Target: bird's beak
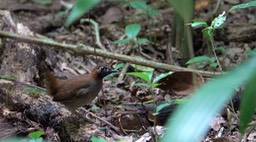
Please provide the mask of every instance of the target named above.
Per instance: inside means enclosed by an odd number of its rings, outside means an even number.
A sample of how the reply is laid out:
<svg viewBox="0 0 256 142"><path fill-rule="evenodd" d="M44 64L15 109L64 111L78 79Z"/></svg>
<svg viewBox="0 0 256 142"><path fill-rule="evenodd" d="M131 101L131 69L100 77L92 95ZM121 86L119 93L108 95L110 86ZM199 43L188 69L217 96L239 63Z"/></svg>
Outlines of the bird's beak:
<svg viewBox="0 0 256 142"><path fill-rule="evenodd" d="M119 72L117 70L113 70L109 69L109 70L104 71L101 73L103 77L105 77L111 74L117 74Z"/></svg>
<svg viewBox="0 0 256 142"><path fill-rule="evenodd" d="M106 71L107 76L108 75L111 74L115 74L120 73L116 70L108 70L110 71Z"/></svg>

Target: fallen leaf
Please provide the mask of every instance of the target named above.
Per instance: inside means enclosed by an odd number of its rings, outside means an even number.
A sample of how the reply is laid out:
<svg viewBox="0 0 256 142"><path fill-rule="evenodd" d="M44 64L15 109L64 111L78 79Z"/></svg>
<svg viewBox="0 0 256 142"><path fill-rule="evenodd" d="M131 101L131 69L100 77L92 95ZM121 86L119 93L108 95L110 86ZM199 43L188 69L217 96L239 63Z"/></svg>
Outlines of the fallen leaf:
<svg viewBox="0 0 256 142"><path fill-rule="evenodd" d="M220 137L212 139L212 142L234 142L234 141L227 137Z"/></svg>
<svg viewBox="0 0 256 142"><path fill-rule="evenodd" d="M204 81L203 77L199 74L194 73L190 72L181 71L179 72L174 72L174 73L169 75L166 77L159 80L158 83L161 84L157 87L163 90L174 92L177 95L186 95L190 94L200 85L204 83ZM196 79L193 79L194 78Z"/></svg>
<svg viewBox="0 0 256 142"><path fill-rule="evenodd" d="M111 24L111 23L120 21L122 19L123 15L121 11L118 7L112 7L110 8L109 8L105 14L103 16L102 25L106 25Z"/></svg>

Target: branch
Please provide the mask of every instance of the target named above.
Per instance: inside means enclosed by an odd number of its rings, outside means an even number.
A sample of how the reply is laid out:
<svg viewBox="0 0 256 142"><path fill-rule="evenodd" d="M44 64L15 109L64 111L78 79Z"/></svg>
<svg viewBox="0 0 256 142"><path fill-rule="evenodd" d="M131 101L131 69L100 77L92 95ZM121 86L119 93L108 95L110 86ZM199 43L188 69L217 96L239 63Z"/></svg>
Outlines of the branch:
<svg viewBox="0 0 256 142"><path fill-rule="evenodd" d="M46 45L50 47L55 47L61 50L68 51L72 51L74 54L79 55L84 55L86 54L99 56L103 57L131 63L150 67L158 69L162 69L168 71L185 71L197 73L201 74L203 76L208 77L212 77L217 75L221 75L221 73L219 72L212 72L197 70L190 69L171 65L143 59L119 54L111 53L113 52L104 51L99 49L95 49L91 47L83 45L74 45L56 42L52 40L46 39L42 39L31 37L26 37L26 36L13 33L3 32L5 31L0 31L0 37L3 38L10 38L15 39L22 42L32 43L37 44Z"/></svg>

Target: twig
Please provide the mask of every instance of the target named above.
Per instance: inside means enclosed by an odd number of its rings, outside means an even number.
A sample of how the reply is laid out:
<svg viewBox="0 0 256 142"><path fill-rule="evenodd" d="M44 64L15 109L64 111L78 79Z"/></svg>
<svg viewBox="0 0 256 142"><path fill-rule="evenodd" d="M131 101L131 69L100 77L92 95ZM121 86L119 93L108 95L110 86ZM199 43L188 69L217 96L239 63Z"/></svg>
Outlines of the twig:
<svg viewBox="0 0 256 142"><path fill-rule="evenodd" d="M117 60L136 64L150 67L158 69L161 69L169 71L185 71L198 73L206 77L212 77L214 76L223 74L224 73L217 72L213 72L197 70L185 68L157 62L134 57L126 56L127 55L116 54L111 52L105 51L98 49L94 49L88 46L82 45L74 45L56 42L52 40L38 39L39 38L30 37L13 33L3 32L5 31L0 31L0 37L5 38L10 38L15 39L19 41L30 43L45 45L50 46L48 47L53 47L57 48L61 50L72 52L77 55L83 55L87 54L99 56L103 57Z"/></svg>
<svg viewBox="0 0 256 142"><path fill-rule="evenodd" d="M221 0L218 0L215 8L213 12L212 11L213 15L216 14L219 9L221 4Z"/></svg>
<svg viewBox="0 0 256 142"><path fill-rule="evenodd" d="M122 81L124 77L126 72L127 72L128 66L129 68L130 63L126 63L119 75L118 80L117 78L117 82L121 82Z"/></svg>
<svg viewBox="0 0 256 142"><path fill-rule="evenodd" d="M119 132L119 129L109 122L103 119L91 112L83 108L80 109L82 110L87 113L88 113L95 118L98 119L106 124L117 132Z"/></svg>
<svg viewBox="0 0 256 142"><path fill-rule="evenodd" d="M96 41L96 45L98 45L102 50L106 50L106 49L102 44L100 40L99 29L99 24L93 20L91 19L81 19L80 23L88 22L92 24L93 26L94 24L95 37Z"/></svg>
<svg viewBox="0 0 256 142"><path fill-rule="evenodd" d="M0 77L0 79L7 80L5 81L10 81L16 83L26 86L38 89L44 91L48 91L46 89L35 85L23 82L13 79L6 78Z"/></svg>
<svg viewBox="0 0 256 142"><path fill-rule="evenodd" d="M218 65L221 72L223 72L223 70L218 58L218 57L215 51L215 47L213 41L214 40L210 40L212 48L212 51L216 60Z"/></svg>

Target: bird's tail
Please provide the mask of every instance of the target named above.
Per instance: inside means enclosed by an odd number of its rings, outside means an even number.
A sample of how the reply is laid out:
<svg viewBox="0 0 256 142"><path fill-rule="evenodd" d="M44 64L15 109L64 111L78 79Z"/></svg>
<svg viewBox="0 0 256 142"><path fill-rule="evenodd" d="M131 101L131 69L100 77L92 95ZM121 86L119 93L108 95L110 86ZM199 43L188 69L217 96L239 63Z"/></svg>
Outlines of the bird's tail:
<svg viewBox="0 0 256 142"><path fill-rule="evenodd" d="M42 76L44 80L44 82L45 84L49 95L54 96L56 94L58 87L58 81L56 77L52 74L49 68L44 61L41 61L40 66L42 72Z"/></svg>

